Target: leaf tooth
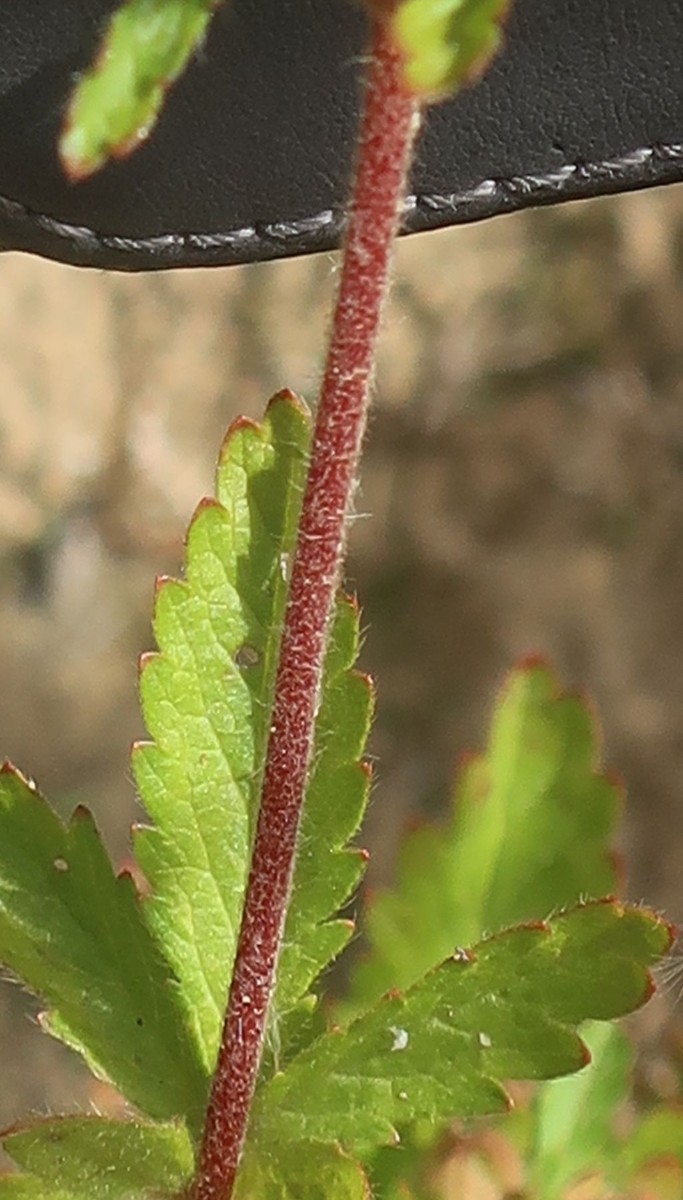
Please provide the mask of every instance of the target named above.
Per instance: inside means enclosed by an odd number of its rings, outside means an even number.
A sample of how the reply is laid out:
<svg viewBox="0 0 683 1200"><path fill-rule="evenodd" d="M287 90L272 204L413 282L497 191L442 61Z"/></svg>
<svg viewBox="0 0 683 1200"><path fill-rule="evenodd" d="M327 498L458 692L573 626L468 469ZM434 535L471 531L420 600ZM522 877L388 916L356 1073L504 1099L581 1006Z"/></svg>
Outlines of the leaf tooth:
<svg viewBox="0 0 683 1200"><path fill-rule="evenodd" d="M297 411L299 414L308 420L311 415L311 411L303 398L291 389L287 388L283 388L272 396L266 406L266 414L269 414L272 408L280 404L287 404Z"/></svg>
<svg viewBox="0 0 683 1200"><path fill-rule="evenodd" d="M137 661L137 667L138 679L141 678L145 670L151 662L161 657L158 651L144 651L139 654Z"/></svg>
<svg viewBox="0 0 683 1200"><path fill-rule="evenodd" d="M154 587L155 595L164 588L168 584L176 581L174 577L164 573L160 573L155 576Z"/></svg>

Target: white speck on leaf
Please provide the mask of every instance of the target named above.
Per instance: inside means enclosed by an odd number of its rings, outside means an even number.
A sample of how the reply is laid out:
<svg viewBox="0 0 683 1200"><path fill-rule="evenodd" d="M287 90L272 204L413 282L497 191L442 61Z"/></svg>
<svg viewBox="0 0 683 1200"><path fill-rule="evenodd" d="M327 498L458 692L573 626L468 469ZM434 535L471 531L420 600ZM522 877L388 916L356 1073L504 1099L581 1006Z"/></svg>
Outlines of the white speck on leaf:
<svg viewBox="0 0 683 1200"><path fill-rule="evenodd" d="M409 1034L405 1029L393 1026L389 1028L393 1036L393 1042L391 1048L392 1052L402 1051L406 1049L409 1039Z"/></svg>
<svg viewBox="0 0 683 1200"><path fill-rule="evenodd" d="M60 857L58 857L53 860L53 865L56 870L63 873L69 871L69 865L67 861Z"/></svg>
<svg viewBox="0 0 683 1200"><path fill-rule="evenodd" d="M492 1044L490 1036L483 1032L479 1032L478 1037L479 1044L483 1048L490 1048Z"/></svg>
<svg viewBox="0 0 683 1200"><path fill-rule="evenodd" d="M469 963L473 960L470 954L464 947L457 946L453 952L452 958L456 963L465 964Z"/></svg>

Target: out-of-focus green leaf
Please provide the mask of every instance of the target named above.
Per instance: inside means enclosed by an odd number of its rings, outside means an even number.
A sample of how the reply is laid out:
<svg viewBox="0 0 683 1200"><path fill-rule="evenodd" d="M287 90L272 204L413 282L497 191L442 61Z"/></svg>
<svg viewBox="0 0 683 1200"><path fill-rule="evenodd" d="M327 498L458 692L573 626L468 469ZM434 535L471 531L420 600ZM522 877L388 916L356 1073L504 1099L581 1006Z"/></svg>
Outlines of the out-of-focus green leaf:
<svg viewBox="0 0 683 1200"><path fill-rule="evenodd" d="M586 1065L587 1052L575 1029L586 1019L605 1020L620 1016L644 1003L653 989L648 970L669 947L672 932L657 916L644 910L624 907L613 901L580 906L549 921L510 930L455 954L403 994L392 992L345 1030L330 1032L308 1047L263 1089L256 1103L253 1129L257 1144L269 1145L304 1139L337 1144L364 1154L395 1138L396 1128L423 1117L431 1121L505 1111L508 1103L501 1081L508 1079L545 1079L575 1071Z"/></svg>
<svg viewBox="0 0 683 1200"><path fill-rule="evenodd" d="M361 1006L393 987L406 987L446 956L455 944L466 945L486 934L521 921L544 917L585 897L597 898L614 890L618 879L609 847L620 808L620 789L597 770L597 740L591 712L581 699L562 694L551 671L540 662L529 662L510 673L495 706L487 751L462 763L455 792L452 817L446 828L426 825L409 834L401 846L395 890L376 893L369 902L364 922L371 948L367 958L359 962L351 982L351 1005Z"/></svg>
<svg viewBox="0 0 683 1200"><path fill-rule="evenodd" d="M265 755L287 582L286 564L293 547L308 453L309 421L300 404L288 393L272 401L263 424L238 419L227 436L218 468L216 500L203 502L192 521L187 538L186 581L163 580L157 590L154 629L160 653L145 656L140 683L144 719L153 741L135 747L132 762L142 802L156 824L135 831L135 852L153 891L144 913L180 983L182 1000L206 1070L213 1070L241 915Z"/></svg>
<svg viewBox="0 0 683 1200"><path fill-rule="evenodd" d="M42 1022L50 1031L84 1055L95 1074L107 1078L139 1108L153 1117L201 1116L207 1086L175 991L175 983L141 917L141 904L131 879L125 875L116 879L89 812L79 808L66 828L33 787L7 763L0 772L0 959L50 1006Z"/></svg>
<svg viewBox="0 0 683 1200"><path fill-rule="evenodd" d="M626 1144L624 1156L629 1172L633 1174L658 1160L669 1158L675 1159L683 1168L683 1108L671 1106L659 1108L649 1113L642 1118Z"/></svg>
<svg viewBox="0 0 683 1200"><path fill-rule="evenodd" d="M180 1125L154 1125L131 1121L121 1122L94 1117L66 1117L38 1121L10 1132L2 1141L12 1160L32 1177L40 1179L46 1187L82 1200L145 1200L163 1196L177 1196L192 1178L194 1162L192 1146L186 1130Z"/></svg>
<svg viewBox="0 0 683 1200"><path fill-rule="evenodd" d="M184 69L196 47L201 43L218 0L127 0L110 19L95 61L78 83L71 98L60 143L61 160L70 178L81 179L93 173L109 159L127 155L146 139L156 122L168 89Z"/></svg>
<svg viewBox="0 0 683 1200"><path fill-rule="evenodd" d="M591 1062L576 1075L544 1084L535 1098L533 1119L534 1135L529 1158L529 1175L535 1193L547 1200L562 1196L567 1187L585 1175L601 1173L610 1168L620 1152L614 1126L615 1114L628 1096L632 1054L627 1038L610 1024L591 1024L580 1031L591 1053Z"/></svg>
<svg viewBox="0 0 683 1200"><path fill-rule="evenodd" d="M498 50L502 42L501 27L511 0L399 0L393 19L396 39L405 57L405 81L413 92L428 99L440 98L453 93L480 75Z"/></svg>

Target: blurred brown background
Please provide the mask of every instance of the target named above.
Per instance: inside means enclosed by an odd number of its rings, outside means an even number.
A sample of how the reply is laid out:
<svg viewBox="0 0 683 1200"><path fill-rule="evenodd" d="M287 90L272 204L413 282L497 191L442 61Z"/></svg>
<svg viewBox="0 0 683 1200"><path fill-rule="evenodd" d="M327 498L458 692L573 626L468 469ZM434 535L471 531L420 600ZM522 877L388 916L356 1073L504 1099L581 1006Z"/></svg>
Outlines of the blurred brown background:
<svg viewBox="0 0 683 1200"><path fill-rule="evenodd" d="M683 267L683 188L497 219L485 225L418 237L400 245L364 465L360 518L354 523L347 579L362 598L366 635L362 662L379 680L379 710L372 743L378 773L367 836L375 879L387 878L397 834L411 811L443 811L457 752L481 745L494 688L514 658L532 650L545 652L567 684L592 694L602 715L605 763L623 774L628 786L629 892L683 918ZM149 646L153 575L179 570L184 529L196 501L211 488L213 465L224 429L237 412L259 415L268 396L285 383L314 401L336 264L331 257L221 271L120 278L14 256L0 258L0 753L27 770L63 813L81 800L93 808L115 859L124 855L135 801L127 764L128 743L142 732L136 698L136 655ZM77 1063L31 1026L18 988L0 986L0 1039L4 1045L0 1124L27 1110L84 1106L91 1097Z"/></svg>

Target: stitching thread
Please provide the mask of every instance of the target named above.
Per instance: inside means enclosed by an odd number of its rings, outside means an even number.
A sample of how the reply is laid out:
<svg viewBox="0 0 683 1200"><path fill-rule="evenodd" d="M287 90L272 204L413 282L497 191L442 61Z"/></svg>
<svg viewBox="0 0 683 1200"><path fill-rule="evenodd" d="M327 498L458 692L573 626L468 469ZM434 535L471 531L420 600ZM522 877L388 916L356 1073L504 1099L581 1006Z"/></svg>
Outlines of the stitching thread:
<svg viewBox="0 0 683 1200"><path fill-rule="evenodd" d="M90 228L65 223L0 195L0 217L62 243L62 249L71 248L72 261L126 267L147 267L218 262L228 264L330 249L337 245L343 230L344 216L342 210L328 209L307 218L291 221L264 222L225 232L201 233L170 233L139 238L100 234ZM531 206L674 181L683 177L683 142L641 148L619 157L596 163L575 162L543 173L485 179L472 188L444 194L411 194L405 200L401 232L406 233L436 228L447 224L466 223ZM57 253L56 245L45 247L46 252Z"/></svg>

